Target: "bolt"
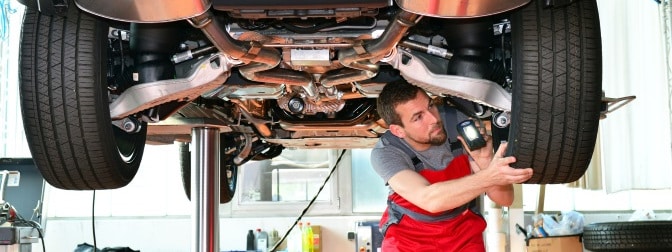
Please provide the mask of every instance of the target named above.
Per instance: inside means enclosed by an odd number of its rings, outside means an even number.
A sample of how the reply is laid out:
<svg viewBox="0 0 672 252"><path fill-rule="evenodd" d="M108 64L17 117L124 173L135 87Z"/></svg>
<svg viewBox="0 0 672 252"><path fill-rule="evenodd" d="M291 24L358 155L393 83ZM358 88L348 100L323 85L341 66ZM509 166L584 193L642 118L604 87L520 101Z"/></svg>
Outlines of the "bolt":
<svg viewBox="0 0 672 252"><path fill-rule="evenodd" d="M508 121L508 119L504 117L499 116L501 117L497 118L498 124L502 125L506 125Z"/></svg>
<svg viewBox="0 0 672 252"><path fill-rule="evenodd" d="M128 120L124 122L123 127L126 132L131 132L135 130L136 126L132 121Z"/></svg>
<svg viewBox="0 0 672 252"><path fill-rule="evenodd" d="M495 126L500 127L498 128L503 128L509 125L510 123L510 121L508 113L498 113L495 115L494 122Z"/></svg>

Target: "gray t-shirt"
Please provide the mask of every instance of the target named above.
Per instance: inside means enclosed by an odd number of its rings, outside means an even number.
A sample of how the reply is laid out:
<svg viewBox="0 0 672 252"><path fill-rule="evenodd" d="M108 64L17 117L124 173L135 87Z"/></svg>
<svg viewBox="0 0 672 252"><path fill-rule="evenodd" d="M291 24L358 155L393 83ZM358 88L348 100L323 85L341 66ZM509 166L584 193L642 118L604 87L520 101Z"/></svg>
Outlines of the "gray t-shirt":
<svg viewBox="0 0 672 252"><path fill-rule="evenodd" d="M384 141L379 140L370 154L372 167L383 179L387 183L389 179L397 173L403 170L415 170L412 159L401 149L384 143ZM450 147L450 142L457 141L456 136L449 136L449 138L444 144L437 146L432 146L428 149L420 152L414 150L407 144L405 140L400 141L411 149L416 155L419 160L424 164L424 168L439 170L443 169L451 162L454 157ZM469 118L458 110L457 117L457 123ZM454 127L457 125L447 125L444 127Z"/></svg>

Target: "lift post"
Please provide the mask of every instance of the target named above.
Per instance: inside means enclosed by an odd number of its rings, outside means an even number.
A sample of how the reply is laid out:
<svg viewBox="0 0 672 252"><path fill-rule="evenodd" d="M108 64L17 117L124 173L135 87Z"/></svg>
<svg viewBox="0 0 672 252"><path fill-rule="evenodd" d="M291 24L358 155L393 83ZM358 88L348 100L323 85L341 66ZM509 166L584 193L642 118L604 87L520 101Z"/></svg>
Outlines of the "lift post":
<svg viewBox="0 0 672 252"><path fill-rule="evenodd" d="M220 198L219 191L220 183L219 179L220 167L220 132L219 128L213 127L197 127L192 129L192 143L193 149L191 153L191 191L192 213L192 252L219 252L219 206Z"/></svg>

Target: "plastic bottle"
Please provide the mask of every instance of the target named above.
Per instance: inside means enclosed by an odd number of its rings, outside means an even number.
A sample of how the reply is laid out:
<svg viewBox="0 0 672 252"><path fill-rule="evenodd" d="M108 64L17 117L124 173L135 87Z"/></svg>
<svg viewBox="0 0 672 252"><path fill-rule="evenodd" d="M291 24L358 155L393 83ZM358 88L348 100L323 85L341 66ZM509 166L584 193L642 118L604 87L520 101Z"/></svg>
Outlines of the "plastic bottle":
<svg viewBox="0 0 672 252"><path fill-rule="evenodd" d="M279 234L277 230L275 229L274 229L270 232L269 237L268 247L269 251L270 251L274 245L278 242L279 238Z"/></svg>
<svg viewBox="0 0 672 252"><path fill-rule="evenodd" d="M287 251L290 252L302 252L302 224L300 221L298 224L298 229L295 229L291 231L288 237L287 246Z"/></svg>
<svg viewBox="0 0 672 252"><path fill-rule="evenodd" d="M260 229L257 229L256 246L256 251L267 252L268 250L268 234L267 232Z"/></svg>
<svg viewBox="0 0 672 252"><path fill-rule="evenodd" d="M310 222L307 222L305 227L303 229L302 242L302 246L303 252L313 252L314 249L313 244L313 234L312 229L310 225Z"/></svg>
<svg viewBox="0 0 672 252"><path fill-rule="evenodd" d="M246 250L249 251L254 251L255 249L255 236L253 232L253 230L248 230L247 237Z"/></svg>

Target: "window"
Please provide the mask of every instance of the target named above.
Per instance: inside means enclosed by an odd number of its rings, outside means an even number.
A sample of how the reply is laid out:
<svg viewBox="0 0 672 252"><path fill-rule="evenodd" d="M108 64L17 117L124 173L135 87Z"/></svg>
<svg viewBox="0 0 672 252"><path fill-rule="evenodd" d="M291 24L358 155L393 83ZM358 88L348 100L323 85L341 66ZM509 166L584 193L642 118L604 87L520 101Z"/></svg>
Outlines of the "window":
<svg viewBox="0 0 672 252"><path fill-rule="evenodd" d="M242 175L239 180L240 188L241 189L239 202L243 203L266 202L285 202L310 201L317 192L323 182L330 172L328 151L324 150L309 150L297 151L288 150L278 157L272 160L258 161L254 161L244 165L241 168ZM331 187L328 183L317 199L319 201L328 201Z"/></svg>
<svg viewBox="0 0 672 252"><path fill-rule="evenodd" d="M379 213L384 211L386 206L386 201L389 190L382 178L372 169L370 162L370 157L371 149L354 149L352 152L351 172L352 190L352 213Z"/></svg>
<svg viewBox="0 0 672 252"><path fill-rule="evenodd" d="M312 200L313 196L318 193L319 187L329 173L329 168L312 168L309 170L304 169L278 168L272 169L272 194L273 196L272 201L307 201ZM330 186L325 186L322 193L319 194L316 200L324 202L329 200Z"/></svg>
<svg viewBox="0 0 672 252"><path fill-rule="evenodd" d="M251 212L256 216L265 214L282 215L286 214L295 215L297 211L302 210L315 196L327 178L337 158L337 150L319 149L305 149L295 150L285 149L281 155L271 160L257 161L251 161L239 167L239 173L236 195L233 200L232 211L233 216L246 215ZM317 198L310 212L314 214L319 213L339 213L338 177L335 173L326 183Z"/></svg>

